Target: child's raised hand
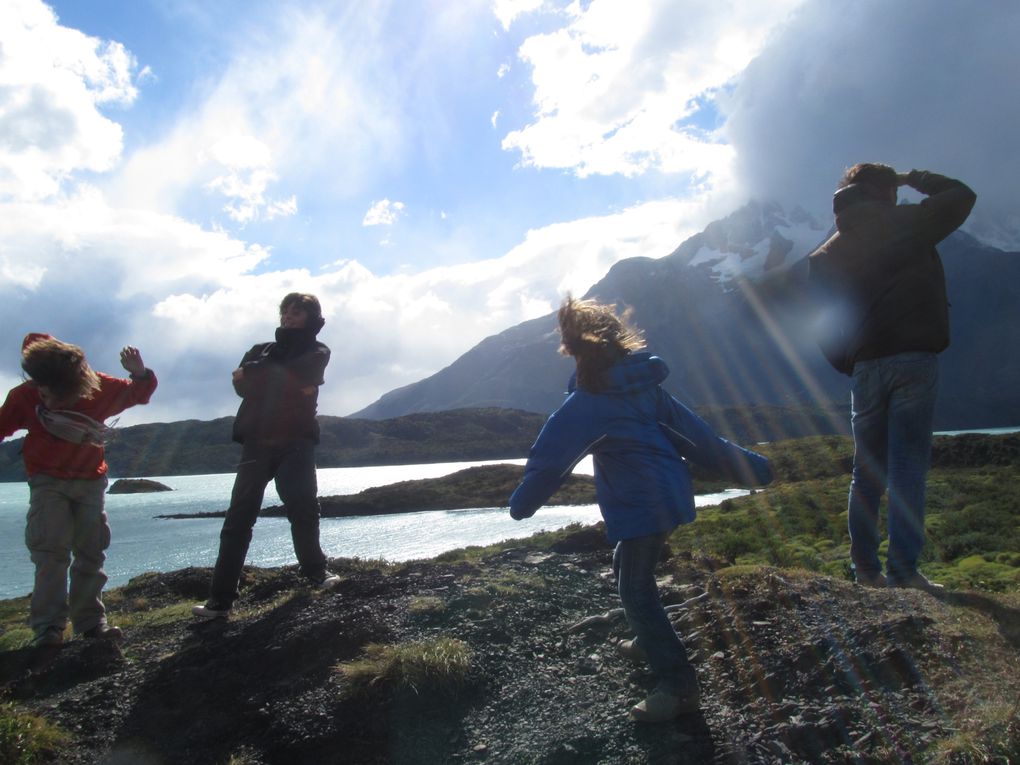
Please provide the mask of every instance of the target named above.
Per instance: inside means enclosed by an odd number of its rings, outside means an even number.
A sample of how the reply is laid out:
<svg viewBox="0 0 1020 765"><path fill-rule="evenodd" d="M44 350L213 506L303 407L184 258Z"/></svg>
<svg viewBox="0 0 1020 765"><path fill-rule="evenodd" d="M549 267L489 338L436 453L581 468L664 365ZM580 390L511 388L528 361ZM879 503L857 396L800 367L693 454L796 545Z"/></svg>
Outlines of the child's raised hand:
<svg viewBox="0 0 1020 765"><path fill-rule="evenodd" d="M146 369L139 350L132 346L126 346L121 350L120 357L121 363L124 369L134 376L140 376L144 374Z"/></svg>

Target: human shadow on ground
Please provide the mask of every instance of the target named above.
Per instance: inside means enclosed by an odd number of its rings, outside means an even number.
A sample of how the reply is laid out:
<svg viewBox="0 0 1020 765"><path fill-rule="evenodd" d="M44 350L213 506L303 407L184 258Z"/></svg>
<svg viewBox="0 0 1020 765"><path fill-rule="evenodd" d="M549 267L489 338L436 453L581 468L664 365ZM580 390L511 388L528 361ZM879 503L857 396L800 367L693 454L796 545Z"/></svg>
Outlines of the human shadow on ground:
<svg viewBox="0 0 1020 765"><path fill-rule="evenodd" d="M1020 610L1005 605L989 597L973 591L954 591L944 590L931 594L936 598L947 604L975 609L987 615L996 622L1000 633L1013 648L1020 648Z"/></svg>

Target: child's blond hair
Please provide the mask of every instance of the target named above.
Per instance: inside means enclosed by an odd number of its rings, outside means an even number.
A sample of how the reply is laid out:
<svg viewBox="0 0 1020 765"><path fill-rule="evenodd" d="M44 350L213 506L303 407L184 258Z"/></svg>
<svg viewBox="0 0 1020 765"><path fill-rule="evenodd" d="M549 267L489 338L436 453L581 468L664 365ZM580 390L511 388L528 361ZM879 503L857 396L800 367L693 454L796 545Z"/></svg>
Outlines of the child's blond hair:
<svg viewBox="0 0 1020 765"><path fill-rule="evenodd" d="M561 306L558 315L561 338L560 352L575 358L577 365L577 383L579 387L592 392L597 392L605 387L605 371L628 354L645 346L641 331L628 324L633 310L628 307L620 317L616 315L615 306L603 304L593 300L577 300L568 294Z"/></svg>
<svg viewBox="0 0 1020 765"><path fill-rule="evenodd" d="M100 387L100 381L97 374L89 365L81 348L75 345L63 342L51 337L42 337L31 342L24 347L22 353L22 369L38 385L47 387L57 399L64 400L90 399Z"/></svg>

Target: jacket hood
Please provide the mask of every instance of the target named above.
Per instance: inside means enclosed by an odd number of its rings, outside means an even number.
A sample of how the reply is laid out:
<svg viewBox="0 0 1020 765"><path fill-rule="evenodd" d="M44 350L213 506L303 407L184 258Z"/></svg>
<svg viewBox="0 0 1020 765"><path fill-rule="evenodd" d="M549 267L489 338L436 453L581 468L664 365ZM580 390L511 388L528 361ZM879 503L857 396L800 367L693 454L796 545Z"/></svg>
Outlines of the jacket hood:
<svg viewBox="0 0 1020 765"><path fill-rule="evenodd" d="M669 368L664 360L647 352L630 353L618 362L606 372L607 386L599 393L614 394L623 394L632 393L654 387L662 383L669 376ZM576 374L571 377L568 386L568 393L576 390Z"/></svg>
<svg viewBox="0 0 1020 765"><path fill-rule="evenodd" d="M29 333L23 339L22 348L23 352L29 345L37 341L52 339L51 335L44 333Z"/></svg>

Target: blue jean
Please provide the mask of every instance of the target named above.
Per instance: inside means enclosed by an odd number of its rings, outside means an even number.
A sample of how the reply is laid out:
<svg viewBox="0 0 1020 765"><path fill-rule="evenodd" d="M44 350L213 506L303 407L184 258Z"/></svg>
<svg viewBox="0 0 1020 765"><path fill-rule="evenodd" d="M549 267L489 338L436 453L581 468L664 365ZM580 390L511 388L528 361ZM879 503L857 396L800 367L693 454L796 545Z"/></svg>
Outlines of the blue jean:
<svg viewBox="0 0 1020 765"><path fill-rule="evenodd" d="M654 575L668 532L619 541L614 551L613 568L626 618L636 638L636 644L645 651L652 671L658 679L658 689L678 696L697 687L696 673L690 663L683 643L671 624L661 603Z"/></svg>
<svg viewBox="0 0 1020 765"><path fill-rule="evenodd" d="M925 483L930 461L933 417L938 388L938 362L935 353L911 352L860 362L854 366L852 382L852 428L855 446L854 465L848 505L851 559L857 572L871 574L880 572L878 523L880 498L888 490L888 536L887 577L892 582L904 580L914 573L925 538L924 525Z"/></svg>
<svg viewBox="0 0 1020 765"><path fill-rule="evenodd" d="M267 486L274 477L277 491L286 510L297 560L302 574L317 582L325 576L326 560L319 543L319 524L320 508L317 496L317 481L314 457L314 443L308 439L278 445L250 443L244 444L229 506L220 535L220 545L210 590L210 600L228 608L238 596L238 583Z"/></svg>

